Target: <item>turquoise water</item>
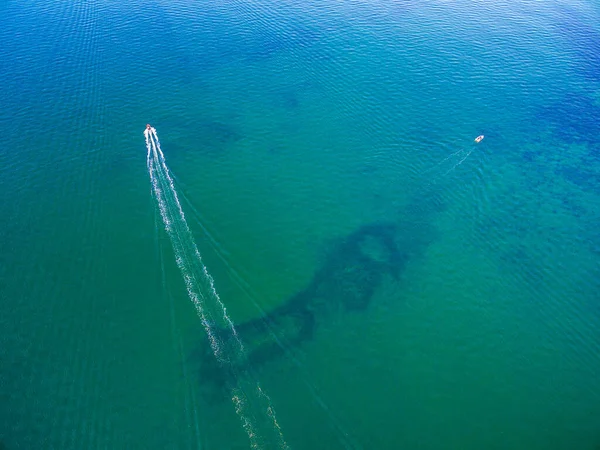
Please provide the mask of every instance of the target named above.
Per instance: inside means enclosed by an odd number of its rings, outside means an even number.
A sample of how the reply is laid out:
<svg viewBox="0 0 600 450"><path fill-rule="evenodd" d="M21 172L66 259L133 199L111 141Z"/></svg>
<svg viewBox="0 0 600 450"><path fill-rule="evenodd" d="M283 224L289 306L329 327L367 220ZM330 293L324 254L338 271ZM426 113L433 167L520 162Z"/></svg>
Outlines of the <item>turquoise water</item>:
<svg viewBox="0 0 600 450"><path fill-rule="evenodd" d="M0 4L0 133L0 449L219 449L256 448L513 449L597 449L600 445L600 232L600 6L595 2L244 2L12 1ZM165 159L151 155L149 170L143 129L149 121L155 127ZM200 299L195 306L182 277L189 274ZM218 301L222 301L233 328L224 319ZM160 207L173 222L166 228ZM204 271L215 281L212 293ZM198 311L211 315L203 324Z"/></svg>

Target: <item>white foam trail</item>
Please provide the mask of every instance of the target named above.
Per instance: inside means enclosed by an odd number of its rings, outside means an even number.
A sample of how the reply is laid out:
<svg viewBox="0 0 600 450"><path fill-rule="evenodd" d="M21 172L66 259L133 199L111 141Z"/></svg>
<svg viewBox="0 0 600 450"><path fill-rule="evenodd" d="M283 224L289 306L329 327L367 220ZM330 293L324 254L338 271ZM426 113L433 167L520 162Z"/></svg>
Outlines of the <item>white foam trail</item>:
<svg viewBox="0 0 600 450"><path fill-rule="evenodd" d="M193 431L193 436L195 443L195 449L201 450L202 448L198 411L193 386L189 379L189 372L184 355L182 338L177 331L174 307L174 300L172 295L168 291L163 250L159 243L158 234L159 229L158 220L159 222L158 214L155 214L155 234L157 250L159 257L161 269L161 282L163 294L169 299L170 313L171 331L174 348L178 353L182 362L182 366L186 389L184 393L184 401L185 417L187 424L187 428Z"/></svg>
<svg viewBox="0 0 600 450"><path fill-rule="evenodd" d="M232 401L253 448L261 448L264 439L257 434L257 426L248 411L249 406L248 395L254 395L253 404L265 404L263 413L270 419L272 431L276 434L279 449L289 448L285 440L280 426L275 417L275 412L270 399L255 380L245 380L249 373L235 364L246 362L245 349L221 299L216 290L212 276L207 271L188 225L171 176L166 163L155 128L144 130L148 154L147 161L152 187L164 225L173 246L177 264L183 277L189 297L195 308L208 337L214 355L221 364L229 366L230 372L236 376L236 386L232 387ZM223 354L226 350L212 326L212 312L216 307L233 339L233 348L229 347L231 354ZM254 389L243 389L239 383L255 385Z"/></svg>
<svg viewBox="0 0 600 450"><path fill-rule="evenodd" d="M471 149L471 150L467 152L465 156L463 157L447 171L444 174L444 176L451 172L452 171L457 167L463 163L471 154L473 151L473 149Z"/></svg>
<svg viewBox="0 0 600 450"><path fill-rule="evenodd" d="M143 131L146 139L147 149L147 165L150 170L151 156L151 149L149 143L149 133L147 129Z"/></svg>
<svg viewBox="0 0 600 450"><path fill-rule="evenodd" d="M450 154L428 169L421 172L419 176L429 175L426 181L426 186L430 187L436 184L446 177L449 173L453 171L465 161L468 159L475 149L475 145L469 149L462 148Z"/></svg>
<svg viewBox="0 0 600 450"><path fill-rule="evenodd" d="M222 312L222 317L226 322L230 330L234 336L242 352L245 352L244 347L230 318L227 313L226 308L222 302L214 286L214 280L202 263L202 258L195 244L194 245L194 249L196 258L200 262L204 276L208 282L211 294L213 298L219 306ZM184 221L187 231L191 233L187 224L183 210L178 198L174 183L165 162L164 155L160 147L160 143L157 136L155 128L151 128L151 132L153 137L152 142L156 147L160 155L160 162L163 168L176 202L182 221Z"/></svg>
<svg viewBox="0 0 600 450"><path fill-rule="evenodd" d="M466 151L464 148L459 150L452 153L428 169L425 170L420 174L423 175L432 171L447 161L451 158L457 156L461 157L458 155L461 154Z"/></svg>
<svg viewBox="0 0 600 450"><path fill-rule="evenodd" d="M188 294L193 303L202 322L207 332L211 346L217 357L220 357L220 349L215 335L206 316L201 300L202 296L199 289L195 289L193 276L190 274L182 253L182 237L177 230L174 236L173 221L168 212L165 198L165 194L159 186L157 174L159 169L155 164L158 163L162 165L170 185L172 195L176 203L184 229L191 244L195 247L194 241L186 221L174 187L165 164L163 156L154 139L146 133L147 146L151 149L154 157L150 162L150 174L153 187L158 200L159 208L167 232L168 232L175 250L176 262L182 273ZM152 128L152 135L156 138L155 130ZM161 158L158 157L157 148L160 153ZM199 254L196 248L195 253ZM206 268L202 265L205 272Z"/></svg>

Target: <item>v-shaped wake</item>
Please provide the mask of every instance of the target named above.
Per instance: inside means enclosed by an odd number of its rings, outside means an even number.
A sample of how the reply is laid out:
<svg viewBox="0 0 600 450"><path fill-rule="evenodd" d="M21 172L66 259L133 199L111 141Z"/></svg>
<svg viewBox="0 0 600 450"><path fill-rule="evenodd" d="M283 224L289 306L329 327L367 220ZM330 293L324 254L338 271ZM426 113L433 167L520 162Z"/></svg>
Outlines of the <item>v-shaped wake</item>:
<svg viewBox="0 0 600 450"><path fill-rule="evenodd" d="M288 448L281 429L276 419L274 409L268 396L248 371L243 369L247 354L230 317L214 286L214 281L203 262L186 219L162 151L156 130L148 124L144 132L147 150L147 163L153 194L156 200L165 229L170 239L178 266L184 280L189 298L192 302L207 334L214 356L227 374L232 403L250 440L251 448Z"/></svg>

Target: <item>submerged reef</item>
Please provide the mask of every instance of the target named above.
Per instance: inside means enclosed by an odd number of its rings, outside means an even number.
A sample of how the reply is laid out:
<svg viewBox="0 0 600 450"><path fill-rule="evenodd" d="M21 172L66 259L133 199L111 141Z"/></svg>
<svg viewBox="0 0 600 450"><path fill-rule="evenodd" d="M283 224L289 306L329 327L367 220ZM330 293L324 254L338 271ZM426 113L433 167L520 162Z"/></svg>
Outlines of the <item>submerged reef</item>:
<svg viewBox="0 0 600 450"><path fill-rule="evenodd" d="M322 266L317 270L308 286L290 298L287 302L264 317L238 326L238 331L249 349L248 362L253 365L263 363L281 354L284 348L290 345L297 345L313 337L315 329L320 321L326 320L336 313L346 311L363 311L368 307L375 291L385 276L398 277L405 260L399 250L395 241L396 227L392 224L373 224L362 227L339 242L326 257Z"/></svg>
<svg viewBox="0 0 600 450"><path fill-rule="evenodd" d="M245 360L233 362L234 368L219 365L207 344L203 344L199 353L201 381L224 387L227 383L227 377L234 375L228 372L255 368L285 353L286 349L296 346L312 338L318 325L338 313L350 311L360 312L365 310L371 302L375 292L385 277L398 278L407 258L406 253L401 252L396 242L397 228L393 223L365 225L336 243L326 256L322 265L315 273L308 286L293 296L282 305L263 317L247 322L236 327L246 349ZM234 339L227 330L217 331L221 344L227 347L227 339Z"/></svg>
<svg viewBox="0 0 600 450"><path fill-rule="evenodd" d="M444 208L444 204L427 201L422 197L403 212L409 220L398 224L391 222L366 224L350 234L335 241L322 259L321 263L306 287L292 296L280 306L262 317L236 326L236 330L244 345L245 351L242 359L219 364L206 340L202 341L194 355L192 363L198 366L202 394L209 399L220 400L225 392L224 388L238 376L258 368L313 338L320 325L349 313L365 314L375 297L375 293L385 280L398 280L409 260L422 253L434 236L433 229L427 217L433 212ZM235 345L230 331L215 329L215 334L224 350L221 355L235 355L235 351L227 352L228 345Z"/></svg>

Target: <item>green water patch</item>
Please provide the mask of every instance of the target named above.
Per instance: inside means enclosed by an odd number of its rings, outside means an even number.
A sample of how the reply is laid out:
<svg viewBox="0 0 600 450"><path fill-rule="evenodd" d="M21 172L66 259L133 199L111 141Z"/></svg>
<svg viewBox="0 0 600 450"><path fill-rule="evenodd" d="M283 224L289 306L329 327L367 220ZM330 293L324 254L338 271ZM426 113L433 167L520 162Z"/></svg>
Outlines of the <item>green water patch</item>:
<svg viewBox="0 0 600 450"><path fill-rule="evenodd" d="M421 196L403 209L403 221L377 222L363 225L348 235L331 240L325 244L321 262L306 286L263 316L238 325L236 329L244 344L246 353L244 359L235 362L239 370L255 370L282 357L291 355L302 345L314 339L320 329L330 323L339 321L350 315L366 316L374 300L381 297L376 294L383 286L392 283L399 284L408 263L421 257L428 245L438 237L431 221L432 214L444 209L444 205L437 196ZM210 401L217 401L224 398L227 377L236 376L233 372L224 369L215 359L208 342L202 341L192 355L193 362L199 369L198 374L203 391ZM215 330L226 349L231 338L224 330Z"/></svg>

